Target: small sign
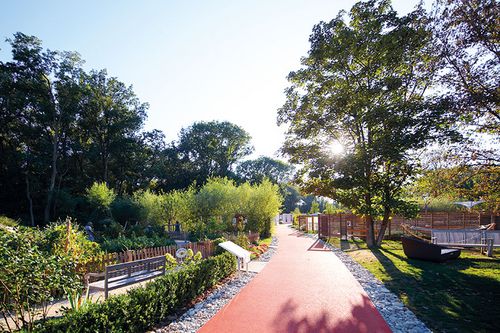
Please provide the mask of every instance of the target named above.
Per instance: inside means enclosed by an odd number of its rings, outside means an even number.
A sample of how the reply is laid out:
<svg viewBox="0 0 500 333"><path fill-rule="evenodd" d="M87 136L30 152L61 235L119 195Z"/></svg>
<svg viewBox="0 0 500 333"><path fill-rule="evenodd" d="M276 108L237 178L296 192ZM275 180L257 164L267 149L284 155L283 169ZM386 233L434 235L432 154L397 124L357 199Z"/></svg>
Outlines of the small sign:
<svg viewBox="0 0 500 333"><path fill-rule="evenodd" d="M176 250L176 257L179 259L183 259L187 256L188 252L185 248L180 248Z"/></svg>

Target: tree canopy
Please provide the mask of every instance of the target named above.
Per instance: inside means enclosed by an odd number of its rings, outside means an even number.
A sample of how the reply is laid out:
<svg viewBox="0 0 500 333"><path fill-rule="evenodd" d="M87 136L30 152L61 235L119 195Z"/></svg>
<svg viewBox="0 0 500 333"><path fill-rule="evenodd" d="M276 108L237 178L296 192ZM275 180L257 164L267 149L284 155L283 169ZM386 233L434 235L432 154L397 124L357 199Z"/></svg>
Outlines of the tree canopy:
<svg viewBox="0 0 500 333"><path fill-rule="evenodd" d="M388 1L372 1L356 3L349 13L347 22L343 11L331 22L321 22L314 27L310 38L311 48L308 55L302 59L302 68L289 74L290 87L286 91L287 101L278 113L278 123L290 125L282 150L292 162L304 164L298 175L298 182L308 192L333 198L355 212L367 216L368 245L375 245L374 221L382 220L377 243L381 242L388 221L392 213L414 213L412 204L403 200L402 186L415 174L415 161L411 153L443 136L442 125L447 109L433 98L430 91L437 68L436 52L429 42L432 38L427 16L421 7L402 17L398 16ZM345 154L332 156L326 149L334 140L340 142L345 147Z"/></svg>

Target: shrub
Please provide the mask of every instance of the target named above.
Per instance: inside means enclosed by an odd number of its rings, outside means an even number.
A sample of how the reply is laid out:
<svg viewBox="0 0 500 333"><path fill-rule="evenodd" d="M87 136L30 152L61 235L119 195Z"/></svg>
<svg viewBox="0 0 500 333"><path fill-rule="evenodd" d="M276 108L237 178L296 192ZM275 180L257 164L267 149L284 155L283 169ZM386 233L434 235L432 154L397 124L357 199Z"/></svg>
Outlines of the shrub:
<svg viewBox="0 0 500 333"><path fill-rule="evenodd" d="M71 218L67 217L65 222L60 222L52 223L45 228L43 232L43 240L41 240L40 246L45 252L57 255L62 255L69 256L76 262L80 260L84 260L88 258L93 257L101 253L100 247L98 243L88 240L86 234L81 230L80 230L78 225L72 222Z"/></svg>
<svg viewBox="0 0 500 333"><path fill-rule="evenodd" d="M0 224L7 226L14 227L18 225L18 221L15 220L5 216L0 216Z"/></svg>
<svg viewBox="0 0 500 333"><path fill-rule="evenodd" d="M86 193L86 197L90 204L98 208L109 209L113 201L115 200L116 196L115 192L107 187L106 183L102 182L102 183L95 182L91 187L87 189Z"/></svg>
<svg viewBox="0 0 500 333"><path fill-rule="evenodd" d="M141 214L139 205L128 197L121 197L115 199L111 205L111 210L113 218L119 223L123 225L134 223L140 220Z"/></svg>
<svg viewBox="0 0 500 333"><path fill-rule="evenodd" d="M47 321L39 324L37 332L143 332L167 317L205 291L213 286L220 280L232 274L236 268L236 260L230 253L224 254L206 259L194 264L188 265L181 270L173 272L148 283L144 288L136 288L131 290L125 295L114 296L103 303L93 304L79 311L69 313L64 317Z"/></svg>
<svg viewBox="0 0 500 333"><path fill-rule="evenodd" d="M133 199L140 208L141 224L145 225L158 224L165 224L167 217L164 206L164 198L162 195L153 193L149 190L141 191L134 192Z"/></svg>
<svg viewBox="0 0 500 333"><path fill-rule="evenodd" d="M11 232L0 232L0 311L5 316L10 317L16 323L16 329L32 330L35 316L39 315L46 316L48 309L48 303L58 297L63 296L64 290L73 291L78 290L81 286L75 271L75 261L69 256L62 254L51 254L43 251L39 245L43 243L44 235L40 230L20 227Z"/></svg>

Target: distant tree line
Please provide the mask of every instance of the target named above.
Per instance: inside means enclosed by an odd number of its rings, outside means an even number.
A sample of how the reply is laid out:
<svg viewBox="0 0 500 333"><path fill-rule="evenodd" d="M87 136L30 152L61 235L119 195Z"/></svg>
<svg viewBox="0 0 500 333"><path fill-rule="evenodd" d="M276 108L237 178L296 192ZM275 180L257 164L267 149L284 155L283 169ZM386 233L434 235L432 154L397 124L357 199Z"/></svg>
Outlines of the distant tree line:
<svg viewBox="0 0 500 333"><path fill-rule="evenodd" d="M236 125L228 122L197 122L181 130L177 141L167 142L161 130L144 131L143 126L147 116L148 104L139 100L132 88L102 70L85 71L82 66L84 62L78 53L46 50L38 38L17 32L9 42L12 49L12 60L0 63L0 214L22 219L32 225L40 225L75 212L85 210L86 202L84 198L87 189L95 182L104 183L119 196L129 195L138 190L167 191L187 188L191 185L201 186L211 177L226 177L241 182L257 183L267 178L274 183L285 183L290 177L292 170L288 164L266 157L242 162L253 150L248 132Z"/></svg>

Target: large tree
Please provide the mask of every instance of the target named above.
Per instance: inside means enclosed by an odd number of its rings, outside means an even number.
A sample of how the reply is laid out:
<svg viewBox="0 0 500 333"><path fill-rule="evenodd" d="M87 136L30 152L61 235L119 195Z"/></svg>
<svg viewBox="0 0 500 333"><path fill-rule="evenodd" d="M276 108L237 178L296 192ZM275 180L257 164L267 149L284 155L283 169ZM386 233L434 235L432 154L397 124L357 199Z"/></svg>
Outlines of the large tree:
<svg viewBox="0 0 500 333"><path fill-rule="evenodd" d="M262 156L256 159L243 161L239 164L236 169L237 176L242 180L252 183L261 183L265 177L275 184L285 183L290 180L293 170L292 166L282 161L270 158L271 157Z"/></svg>
<svg viewBox="0 0 500 333"><path fill-rule="evenodd" d="M310 37L311 47L308 55L302 59L302 68L289 74L291 85L286 91L287 101L279 111L277 123L290 125L282 151L294 162L303 164L296 180L306 191L335 199L355 212L366 216L368 234L367 242L370 247L380 245L392 213L411 213L413 206L402 198L402 188L415 172L415 161L411 154L426 145L429 141L438 137L436 127L444 109L441 105L434 103L429 93L436 67L435 50L430 47L431 34L424 10L420 7L400 18L387 1L371 1L356 3L348 14L348 22L343 11L331 22L321 22L315 26ZM333 156L327 147L336 142L343 144L345 153ZM375 221L381 221L379 235L375 241Z"/></svg>
<svg viewBox="0 0 500 333"><path fill-rule="evenodd" d="M133 91L115 78L109 78L105 71L85 73L82 68L82 61L76 52L57 52L43 49L42 43L38 38L17 32L9 42L12 49L12 61L0 62L0 140L0 172L1 202L0 213L23 218L34 224L42 220L46 222L58 217L58 208L66 198L83 193L85 189L96 180L106 181L119 190L124 183L137 184L149 151L141 139L140 132L145 116L147 105L139 102Z"/></svg>
<svg viewBox="0 0 500 333"><path fill-rule="evenodd" d="M181 163L186 170L191 175L191 179L196 180L200 186L210 177L223 177L232 176L234 172L233 168L238 161L252 152L253 148L250 144L250 137L248 133L240 127L227 121L222 122L216 121L209 122L196 122L187 128L183 128L180 133L177 148L177 152Z"/></svg>
<svg viewBox="0 0 500 333"><path fill-rule="evenodd" d="M443 84L447 90L446 95L454 102L453 106L458 119L480 131L484 131L500 135L500 35L499 31L500 21L500 6L497 0L438 0L435 5L434 22L435 43L439 48L441 61L444 67L440 77Z"/></svg>

